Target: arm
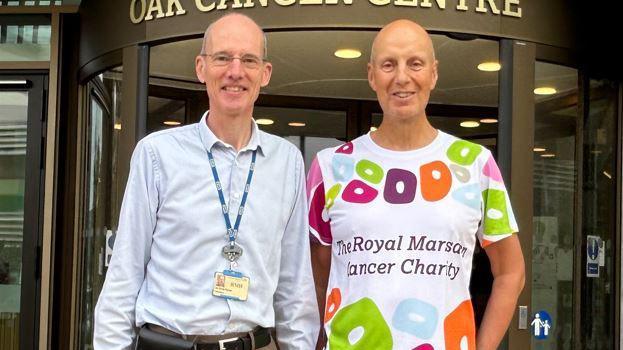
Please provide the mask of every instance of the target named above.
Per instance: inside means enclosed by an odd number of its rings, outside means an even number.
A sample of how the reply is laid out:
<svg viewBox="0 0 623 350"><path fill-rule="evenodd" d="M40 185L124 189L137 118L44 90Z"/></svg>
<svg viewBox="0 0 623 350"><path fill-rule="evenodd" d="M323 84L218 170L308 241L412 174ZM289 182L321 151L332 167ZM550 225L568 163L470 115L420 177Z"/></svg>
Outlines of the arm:
<svg viewBox="0 0 623 350"><path fill-rule="evenodd" d="M310 261L310 251L309 244L306 195L304 185L304 166L300 154L297 150L296 164L296 196L294 205L281 242L281 258L279 282L274 298L275 324L280 350L312 349L316 341L319 325L312 272Z"/></svg>
<svg viewBox="0 0 623 350"><path fill-rule="evenodd" d="M307 182L307 186L309 201L309 234L311 242L312 265L318 306L318 313L320 317L320 327L321 329L316 346L316 350L322 350L325 346L327 341L326 334L324 330L324 314L331 263L331 258L332 254L331 247L332 237L329 219L327 222L323 216L326 205L323 176L318 157L316 157L312 163L309 172Z"/></svg>
<svg viewBox="0 0 623 350"><path fill-rule="evenodd" d="M138 143L132 158L130 172L121 209L119 224L114 246L114 250L101 294L95 308L93 345L95 350L113 350L130 349L134 336L136 298L144 280L145 268L150 256L150 249L153 231L155 227L158 200L154 168L151 153L143 143Z"/></svg>
<svg viewBox="0 0 623 350"><path fill-rule="evenodd" d="M318 304L318 312L320 316L321 326L323 321L326 300L325 299L331 263L331 246L325 246L317 242L311 242L311 258L316 292L316 296ZM320 350L324 348L327 341L326 334L323 327L321 327L318 338L318 341L316 346L316 350Z"/></svg>
<svg viewBox="0 0 623 350"><path fill-rule="evenodd" d="M517 300L524 285L525 277L524 262L519 241L515 234L509 237L488 245L485 250L489 258L494 279L491 293L480 328L477 335L477 350L492 350L496 349L505 333L513 316Z"/></svg>

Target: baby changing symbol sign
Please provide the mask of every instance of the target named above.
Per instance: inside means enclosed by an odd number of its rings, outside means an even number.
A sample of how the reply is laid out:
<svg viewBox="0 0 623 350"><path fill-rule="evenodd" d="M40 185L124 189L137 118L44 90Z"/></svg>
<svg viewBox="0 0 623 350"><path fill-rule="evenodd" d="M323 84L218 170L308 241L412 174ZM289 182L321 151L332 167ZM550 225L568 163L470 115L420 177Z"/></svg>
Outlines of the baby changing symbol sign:
<svg viewBox="0 0 623 350"><path fill-rule="evenodd" d="M552 320L549 314L545 311L541 310L534 315L534 319L531 323L531 327L533 334L536 339L547 339L551 332L551 328L553 324Z"/></svg>

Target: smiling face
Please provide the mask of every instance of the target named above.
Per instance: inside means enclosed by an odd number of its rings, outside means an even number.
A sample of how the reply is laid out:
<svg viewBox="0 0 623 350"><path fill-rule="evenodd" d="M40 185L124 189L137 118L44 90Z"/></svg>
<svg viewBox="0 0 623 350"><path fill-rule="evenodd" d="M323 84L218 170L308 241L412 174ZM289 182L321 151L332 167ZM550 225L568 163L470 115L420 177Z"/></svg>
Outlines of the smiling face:
<svg viewBox="0 0 623 350"><path fill-rule="evenodd" d="M407 20L398 20L387 25L379 32L373 44L371 61L368 65L368 78L370 86L376 93L384 115L384 119L399 119L426 118L425 109L430 97L430 92L434 89L437 79L437 62L434 57L432 42L425 30L415 23Z"/></svg>
<svg viewBox="0 0 623 350"><path fill-rule="evenodd" d="M243 65L240 59L235 59L228 64L223 66L215 65L210 56L200 55L196 57L196 73L199 80L205 83L210 105L210 115L237 116L252 116L253 106L258 97L261 87L266 86L269 82L273 66L267 62L263 62L256 68L248 68ZM223 54L235 57L241 57L251 55L261 58L263 57L263 34L260 28L249 18L239 15L230 15L220 19L212 25L206 39L204 50L207 55Z"/></svg>

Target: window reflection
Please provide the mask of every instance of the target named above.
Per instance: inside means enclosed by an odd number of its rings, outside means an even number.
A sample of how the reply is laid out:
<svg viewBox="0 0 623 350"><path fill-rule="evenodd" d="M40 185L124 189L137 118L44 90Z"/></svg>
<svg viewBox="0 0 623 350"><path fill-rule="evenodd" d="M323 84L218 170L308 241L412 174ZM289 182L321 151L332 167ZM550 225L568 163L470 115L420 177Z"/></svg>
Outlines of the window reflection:
<svg viewBox="0 0 623 350"><path fill-rule="evenodd" d="M118 219L119 201L122 189L125 185L117 174L117 153L120 137L119 133L124 129L120 116L121 74L121 67L103 73L93 79L87 84L89 112L87 117L86 164L86 185L84 203L84 219L81 240L82 251L80 301L80 329L79 340L81 349L92 349L93 312L103 284L114 240Z"/></svg>
<svg viewBox="0 0 623 350"><path fill-rule="evenodd" d="M534 203L532 259L532 305L528 323L532 334L536 326L542 334L544 330L536 324L530 325L537 312L546 311L553 321L548 331L548 339L536 339L531 336L533 349L572 349L574 238L575 226L574 222L576 187L576 130L578 122L578 75L575 69L541 62L537 62L535 68L535 88L549 87L556 90L544 95L535 94L535 128L533 158Z"/></svg>
<svg viewBox="0 0 623 350"><path fill-rule="evenodd" d="M147 133L149 133L174 127L184 125L186 121L186 100L185 100L152 96L148 96L148 108Z"/></svg>
<svg viewBox="0 0 623 350"><path fill-rule="evenodd" d="M24 218L24 198L27 121L28 93L24 91L0 91L0 349L15 350L19 348L20 301L22 278L23 230Z"/></svg>
<svg viewBox="0 0 623 350"><path fill-rule="evenodd" d="M50 55L51 27L47 19L44 24L40 18L33 19L32 24L11 24L11 17L0 17L0 21L7 19L4 24L0 24L0 32L5 34L0 36L0 61L49 61Z"/></svg>
<svg viewBox="0 0 623 350"><path fill-rule="evenodd" d="M616 298L619 298L615 282L615 245L617 235L616 218L621 214L616 212L616 179L620 177L620 173L617 169L616 162L618 97L618 86L614 82L591 80L588 93L588 116L584 123L583 148L583 213L582 217L584 240L583 244L587 243L587 235L597 236L602 243L602 249L603 257L599 258L598 276L585 278L582 288L582 321L581 325L582 347L587 350L614 349L615 329L619 327L615 322Z"/></svg>
<svg viewBox="0 0 623 350"><path fill-rule="evenodd" d="M332 111L292 108L270 107L255 107L254 112L254 117L260 129L272 134L284 137L298 147L302 152L305 163L306 174L317 152L323 149L340 145L346 141L346 112L342 111Z"/></svg>

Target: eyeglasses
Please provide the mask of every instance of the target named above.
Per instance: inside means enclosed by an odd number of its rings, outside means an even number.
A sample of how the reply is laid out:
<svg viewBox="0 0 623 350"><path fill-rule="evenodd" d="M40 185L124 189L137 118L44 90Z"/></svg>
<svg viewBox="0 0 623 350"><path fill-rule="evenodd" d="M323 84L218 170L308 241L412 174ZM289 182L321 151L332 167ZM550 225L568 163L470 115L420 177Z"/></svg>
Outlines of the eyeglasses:
<svg viewBox="0 0 623 350"><path fill-rule="evenodd" d="M264 60L252 54L247 54L240 56L233 56L226 53L216 53L214 54L202 54L200 56L209 57L212 64L216 66L227 66L231 64L235 59L239 59L241 63L245 67L249 69L256 69L260 67Z"/></svg>

